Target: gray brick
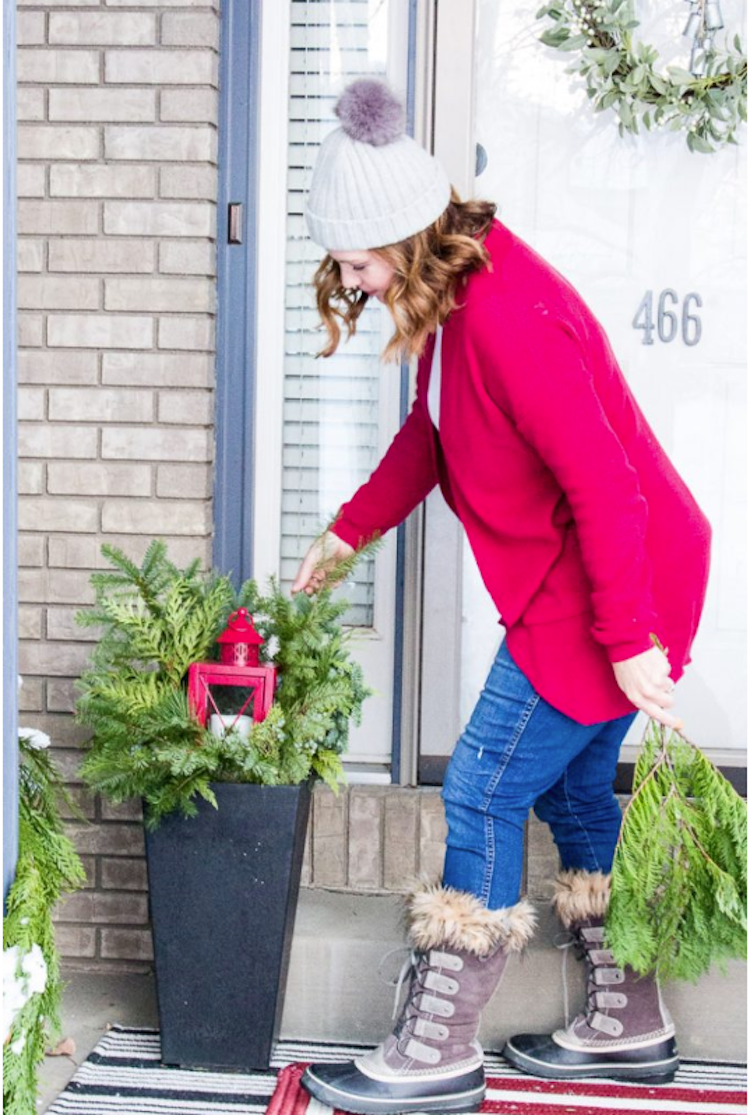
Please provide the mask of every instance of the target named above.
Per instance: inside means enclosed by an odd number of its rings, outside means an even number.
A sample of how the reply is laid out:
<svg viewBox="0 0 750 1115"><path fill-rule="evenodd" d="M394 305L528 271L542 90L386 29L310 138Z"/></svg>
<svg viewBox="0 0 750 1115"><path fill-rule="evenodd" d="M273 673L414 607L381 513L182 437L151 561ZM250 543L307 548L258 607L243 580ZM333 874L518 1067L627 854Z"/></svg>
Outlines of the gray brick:
<svg viewBox="0 0 750 1115"><path fill-rule="evenodd" d="M560 867L559 857L548 826L531 815L526 827L526 893L531 897L539 899L550 899L553 893L555 877Z"/></svg>
<svg viewBox="0 0 750 1115"><path fill-rule="evenodd" d="M208 318L177 316L158 319L158 347L163 348L192 350L215 350L215 342L214 321Z"/></svg>
<svg viewBox="0 0 750 1115"><path fill-rule="evenodd" d="M18 125L17 134L18 159L47 159L51 160L72 159L97 159L100 154L100 138L98 129L94 127L67 127L59 125L51 126L31 124Z"/></svg>
<svg viewBox="0 0 750 1115"><path fill-rule="evenodd" d="M44 276L20 276L18 282L18 304L20 308L41 309L55 309L94 310L99 308L100 280L81 276L60 278Z"/></svg>
<svg viewBox="0 0 750 1115"><path fill-rule="evenodd" d="M38 567L44 564L46 541L44 536L38 535L20 534L17 541L18 551L18 563L20 567Z"/></svg>
<svg viewBox="0 0 750 1115"><path fill-rule="evenodd" d="M404 891L412 884L418 872L419 791L401 790L397 793L389 794L384 799L385 818L384 831L383 884L388 890Z"/></svg>
<svg viewBox="0 0 750 1115"><path fill-rule="evenodd" d="M18 520L19 530L33 530L43 523L46 531L67 531L94 532L99 528L99 510L97 504L84 500L69 500L59 498L25 497L19 503Z"/></svg>
<svg viewBox="0 0 750 1115"><path fill-rule="evenodd" d="M104 388L70 387L66 388L51 388L49 392L49 417L51 421L126 422L150 422L153 418L153 395L150 391Z"/></svg>
<svg viewBox="0 0 750 1115"><path fill-rule="evenodd" d="M163 273L180 274L193 274L211 276L216 275L216 246L213 242L203 241L194 242L190 241L164 241L159 246L159 271Z"/></svg>
<svg viewBox="0 0 750 1115"><path fill-rule="evenodd" d="M92 234L98 232L98 207L96 203L88 201L34 201L18 201L18 234Z"/></svg>
<svg viewBox="0 0 750 1115"><path fill-rule="evenodd" d="M43 165L22 163L18 163L16 177L16 192L18 198L44 198L46 190L45 180L47 171Z"/></svg>
<svg viewBox="0 0 750 1115"><path fill-rule="evenodd" d="M38 272L42 270L44 265L44 240L21 238L17 242L17 264L19 272Z"/></svg>
<svg viewBox="0 0 750 1115"><path fill-rule="evenodd" d="M143 818L142 805L140 799L132 799L119 803L111 802L102 797L101 805L102 819L110 821L125 821L142 822Z"/></svg>
<svg viewBox="0 0 750 1115"><path fill-rule="evenodd" d="M340 792L337 797L328 787L316 786L313 801L313 878L315 886L344 887L347 881L347 816L348 796L346 792Z"/></svg>
<svg viewBox="0 0 750 1115"><path fill-rule="evenodd" d="M81 783L78 768L81 761L81 747L91 736L91 730L77 724L71 716L47 713L34 716L33 725L49 735L53 745L53 758L65 783Z"/></svg>
<svg viewBox="0 0 750 1115"><path fill-rule="evenodd" d="M59 733L55 740L56 743L66 743L68 749L56 746L54 750L54 760L66 784L81 784L82 782L79 772L83 754L81 749L83 742L91 738L91 731L76 726L70 716L65 716L65 720L70 727L70 734L75 730L80 738L65 740L60 738ZM75 746L78 750L72 750Z"/></svg>
<svg viewBox="0 0 750 1115"><path fill-rule="evenodd" d="M43 494L45 490L45 465L40 462L20 461L17 467L17 490L20 495L36 495Z"/></svg>
<svg viewBox="0 0 750 1115"><path fill-rule="evenodd" d="M79 852L103 855L135 857L145 855L144 833L142 825L128 824L104 823L91 825L71 824L66 826L66 830Z"/></svg>
<svg viewBox="0 0 750 1115"><path fill-rule="evenodd" d="M41 121L45 119L45 89L21 86L16 88L16 120L21 121Z"/></svg>
<svg viewBox="0 0 750 1115"><path fill-rule="evenodd" d="M216 167L211 166L168 166L162 168L160 172L160 196L166 198L200 199L215 200L217 196L218 186Z"/></svg>
<svg viewBox="0 0 750 1115"><path fill-rule="evenodd" d="M65 787L73 800L76 809L88 820L94 820L96 814L95 799L82 784ZM62 801L60 806L62 817L67 820L80 820L72 809ZM95 882L96 873L95 868L95 862L93 857L84 857L88 865L87 875L91 881Z"/></svg>
<svg viewBox="0 0 750 1115"><path fill-rule="evenodd" d="M208 498L212 495L213 479L213 471L209 465L199 464L187 464L169 465L158 465L157 471L156 492L157 496L177 499L194 498Z"/></svg>
<svg viewBox="0 0 750 1115"><path fill-rule="evenodd" d="M153 960L152 936L149 930L131 930L107 928L101 931L101 956L105 958L129 960Z"/></svg>
<svg viewBox="0 0 750 1115"><path fill-rule="evenodd" d="M173 236L198 237L215 237L215 208L206 202L164 201L160 202L130 201L106 201L104 205L104 232L109 235L138 235L146 237ZM36 227L22 230L36 232ZM82 229L83 233L94 229ZM29 202L27 204L41 204Z"/></svg>
<svg viewBox="0 0 750 1115"><path fill-rule="evenodd" d="M104 150L106 159L167 161L172 160L191 162L216 161L217 141L216 130L207 126L197 125L182 127L163 124L156 126L104 127Z"/></svg>
<svg viewBox="0 0 750 1115"><path fill-rule="evenodd" d="M352 787L349 792L349 843L348 882L351 887L365 890L382 888L383 824L383 797L382 793Z"/></svg>
<svg viewBox="0 0 750 1115"><path fill-rule="evenodd" d="M56 85L67 83L95 85L99 83L99 55L97 51L74 50L58 50L22 48L17 51L16 62L18 83Z"/></svg>
<svg viewBox="0 0 750 1115"><path fill-rule="evenodd" d="M303 859L300 880L301 887L310 887L312 883L312 824L308 823L304 848L303 853Z"/></svg>
<svg viewBox="0 0 750 1115"><path fill-rule="evenodd" d="M96 858L92 856L79 857L83 866L86 875L86 879L83 885L84 889L90 889L96 886Z"/></svg>
<svg viewBox="0 0 750 1115"><path fill-rule="evenodd" d="M90 315L62 314L51 316L48 322L48 345L64 347L123 348L137 349L153 347L153 319L145 316L127 315L106 315L98 313Z"/></svg>
<svg viewBox="0 0 750 1115"><path fill-rule="evenodd" d="M164 122L197 122L218 123L218 94L214 89L206 88L199 89L191 88L166 88L161 91L160 116Z"/></svg>
<svg viewBox="0 0 750 1115"><path fill-rule="evenodd" d="M164 423L190 425L210 425L213 420L213 392L207 391L184 390L180 391L160 391L158 395L158 420Z"/></svg>
<svg viewBox="0 0 750 1115"><path fill-rule="evenodd" d="M94 958L96 950L96 930L90 927L70 925L55 925L54 933L56 945L61 957L79 957Z"/></svg>
<svg viewBox="0 0 750 1115"><path fill-rule="evenodd" d="M140 891L147 891L148 887L147 869L145 860L139 859L117 859L104 857L101 861L102 887L110 889Z"/></svg>
<svg viewBox="0 0 750 1115"><path fill-rule="evenodd" d="M20 605L17 612L18 630L18 639L41 639L43 634L42 629L43 625L42 621L43 619L42 610L39 606L34 607L26 605Z"/></svg>
<svg viewBox="0 0 750 1115"><path fill-rule="evenodd" d="M58 641L66 641L71 640L81 642L87 641L96 642L100 636L100 628L81 627L77 623L75 617L80 609L76 607L49 607L47 611L47 639ZM52 709L50 705L50 711L72 711L67 708Z"/></svg>
<svg viewBox="0 0 750 1115"><path fill-rule="evenodd" d="M52 535L48 543L48 563L51 569L90 569L111 568L100 551L102 539L90 536L70 536ZM167 538L170 557L177 565L184 566L197 557L205 565L210 563L211 543L206 538ZM133 560L141 562L150 540L147 536L127 535L109 535L107 542L125 549Z"/></svg>
<svg viewBox="0 0 750 1115"><path fill-rule="evenodd" d="M202 429L169 429L162 427L144 428L112 427L102 429L102 458L119 460L208 461L212 459L213 445L211 431Z"/></svg>
<svg viewBox="0 0 750 1115"><path fill-rule="evenodd" d="M442 799L437 791L422 791L420 806L420 857L419 870L420 874L432 880L439 880L442 876L445 848L446 827Z"/></svg>
<svg viewBox="0 0 750 1115"><path fill-rule="evenodd" d="M18 694L18 707L19 713L34 712L40 712L44 710L45 704L45 681L40 678L24 678ZM21 720L25 719L21 715Z"/></svg>
<svg viewBox="0 0 750 1115"><path fill-rule="evenodd" d="M118 13L97 11L93 12L51 12L49 18L49 43L54 44L140 46L156 42L156 25L155 16L138 12Z"/></svg>
<svg viewBox="0 0 750 1115"><path fill-rule="evenodd" d="M56 919L61 922L73 922L142 925L148 921L147 899L145 895L131 893L125 894L79 891L63 899L56 910Z"/></svg>
<svg viewBox="0 0 750 1115"><path fill-rule="evenodd" d="M125 166L113 166L98 164L58 164L50 167L50 195L75 197L152 198L156 191L156 168L152 166L129 165ZM144 251L154 247L145 241L138 241ZM99 241L100 250L104 250L107 243Z"/></svg>
<svg viewBox="0 0 750 1115"><path fill-rule="evenodd" d="M65 384L86 384L95 383L97 378L97 354L93 352L25 351L21 350L18 354L18 378L20 383Z"/></svg>
<svg viewBox="0 0 750 1115"><path fill-rule="evenodd" d="M151 494L152 472L151 467L147 465L127 464L114 462L102 463L85 463L51 462L48 468L48 490L50 494L70 494L147 496Z"/></svg>
<svg viewBox="0 0 750 1115"><path fill-rule="evenodd" d="M19 12L16 17L16 41L18 46L24 46L41 44L45 43L45 13L41 10L31 12Z"/></svg>
<svg viewBox="0 0 750 1115"><path fill-rule="evenodd" d="M88 457L96 457L97 432L94 428L83 426L51 426L46 423L23 423L18 430L18 452L20 457L73 457L77 459Z"/></svg>
<svg viewBox="0 0 750 1115"><path fill-rule="evenodd" d="M205 202L175 202L104 202L104 230L108 235L121 236L215 236L215 207ZM24 231L37 232L36 228ZM81 232L95 231L85 229ZM40 204L30 202L26 204Z"/></svg>
<svg viewBox="0 0 750 1115"><path fill-rule="evenodd" d="M46 392L43 387L20 386L17 393L17 416L20 421L41 420L45 419L45 404Z"/></svg>
<svg viewBox="0 0 750 1115"><path fill-rule="evenodd" d="M109 499L104 505L102 511L102 528L104 532L117 532L159 535L163 533L187 535L208 534L211 527L210 506L206 501L128 500Z"/></svg>
<svg viewBox="0 0 750 1115"><path fill-rule="evenodd" d="M47 707L49 712L73 713L79 692L73 679L50 679L47 689ZM47 638L55 638L49 632Z"/></svg>
<svg viewBox="0 0 750 1115"><path fill-rule="evenodd" d="M110 273L115 272L152 272L154 268L155 252L156 245L152 242L133 240L88 240L73 238L65 240L50 240L49 245L49 271L94 272Z"/></svg>
<svg viewBox="0 0 750 1115"><path fill-rule="evenodd" d="M88 572L77 570L58 570L54 572L44 568L19 570L18 585L19 597L23 602L44 604L48 603L85 604L93 601L93 592L89 584Z"/></svg>
<svg viewBox="0 0 750 1115"><path fill-rule="evenodd" d="M115 385L181 387L207 387L214 383L214 356L209 354L129 353L114 352L102 354L102 383L109 385Z"/></svg>
<svg viewBox="0 0 750 1115"><path fill-rule="evenodd" d="M42 314L34 314L18 312L18 342L19 346L42 346L44 338L44 320Z"/></svg>
<svg viewBox="0 0 750 1115"><path fill-rule="evenodd" d="M131 89L113 88L85 89L69 88L50 89L48 115L49 121L112 122L146 122L156 120L156 91L148 89Z"/></svg>
<svg viewBox="0 0 750 1115"><path fill-rule="evenodd" d="M107 310L137 310L189 312L212 311L215 307L215 284L208 279L162 278L140 278L134 279L114 278L105 280L105 290L104 305Z"/></svg>
<svg viewBox="0 0 750 1115"><path fill-rule="evenodd" d="M152 50L107 51L105 55L105 81L109 83L169 85L169 84L218 85L218 70L216 54L205 50Z"/></svg>
<svg viewBox="0 0 750 1115"><path fill-rule="evenodd" d="M161 41L163 45L184 46L203 46L219 50L219 21L215 13L205 13L175 12L163 14L161 25Z"/></svg>

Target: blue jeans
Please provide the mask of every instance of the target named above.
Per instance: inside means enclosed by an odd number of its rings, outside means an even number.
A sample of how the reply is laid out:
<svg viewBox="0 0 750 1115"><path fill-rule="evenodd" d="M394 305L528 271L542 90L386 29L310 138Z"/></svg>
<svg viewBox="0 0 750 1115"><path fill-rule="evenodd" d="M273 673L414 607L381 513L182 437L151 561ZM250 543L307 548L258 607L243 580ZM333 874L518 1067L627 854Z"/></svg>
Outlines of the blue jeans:
<svg viewBox="0 0 750 1115"><path fill-rule="evenodd" d="M621 810L612 789L620 745L636 714L584 727L550 706L535 690L514 662L503 642L469 722L457 744L447 770L443 790L448 832L443 884L475 894L491 910L518 902L522 871L524 827L530 807L551 828L563 868L609 872L621 821Z"/></svg>

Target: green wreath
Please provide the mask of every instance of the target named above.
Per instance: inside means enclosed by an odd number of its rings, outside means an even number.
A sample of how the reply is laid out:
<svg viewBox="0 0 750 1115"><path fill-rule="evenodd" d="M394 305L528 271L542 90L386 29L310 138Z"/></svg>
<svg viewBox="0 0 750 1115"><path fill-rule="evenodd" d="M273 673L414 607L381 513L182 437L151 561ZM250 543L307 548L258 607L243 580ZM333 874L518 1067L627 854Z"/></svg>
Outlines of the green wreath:
<svg viewBox="0 0 750 1115"><path fill-rule="evenodd" d="M543 43L558 50L579 53L579 57L566 69L586 79L587 93L597 111L613 109L617 116L620 136L627 131L639 135L641 124L647 129L686 130L689 150L711 154L726 144L737 144L736 133L741 121L747 121L747 58L738 34L722 53L713 48L711 35L699 61L702 77L673 65L659 70L659 54L651 45L633 41L633 32L639 25L629 0L552 0L537 11L537 19L548 18L553 24L539 37ZM705 9L705 0L696 0L701 16Z"/></svg>

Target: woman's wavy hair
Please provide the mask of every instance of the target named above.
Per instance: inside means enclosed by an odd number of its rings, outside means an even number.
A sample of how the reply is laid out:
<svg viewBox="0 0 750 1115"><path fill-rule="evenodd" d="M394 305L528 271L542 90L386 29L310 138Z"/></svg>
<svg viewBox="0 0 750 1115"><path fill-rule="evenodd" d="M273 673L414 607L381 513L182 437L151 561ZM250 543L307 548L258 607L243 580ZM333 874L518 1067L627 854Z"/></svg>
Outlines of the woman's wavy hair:
<svg viewBox="0 0 750 1115"><path fill-rule="evenodd" d="M459 283L464 285L469 274L491 264L483 242L496 211L496 204L481 200L462 201L452 188L450 201L444 212L427 228L401 242L371 250L394 268L395 274L384 298L395 322L395 331L383 353L383 360L396 362L422 353L427 338L447 317L456 306ZM340 322L347 328L347 338L355 334L358 319L368 301L368 294L343 287L339 264L327 254L315 272L314 283L318 310L328 334L328 342L319 354L326 357L336 352L341 336Z"/></svg>

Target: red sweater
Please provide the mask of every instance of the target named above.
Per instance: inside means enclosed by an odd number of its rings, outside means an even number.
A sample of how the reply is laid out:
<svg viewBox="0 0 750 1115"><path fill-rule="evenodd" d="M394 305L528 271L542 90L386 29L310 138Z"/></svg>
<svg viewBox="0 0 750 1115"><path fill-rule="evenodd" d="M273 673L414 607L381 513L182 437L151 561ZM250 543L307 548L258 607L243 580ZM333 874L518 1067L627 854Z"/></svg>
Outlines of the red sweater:
<svg viewBox="0 0 750 1115"><path fill-rule="evenodd" d="M511 655L540 694L555 708L587 725L632 712L633 707L616 684L611 664L650 649L652 631L668 649L674 681L682 675L703 605L709 560L710 526L664 452L633 398L601 325L566 279L500 222L495 220L485 242L493 267L470 275L443 330L439 436L427 411L427 391L435 336L419 360L416 403L372 476L341 509L332 530L355 548L401 522L437 483L465 529L485 585L499 611Z"/></svg>

